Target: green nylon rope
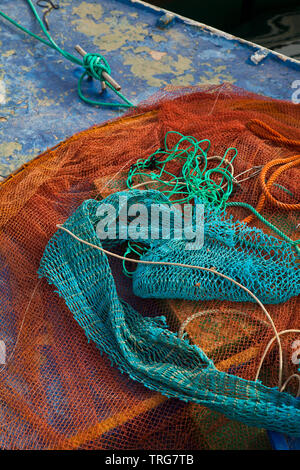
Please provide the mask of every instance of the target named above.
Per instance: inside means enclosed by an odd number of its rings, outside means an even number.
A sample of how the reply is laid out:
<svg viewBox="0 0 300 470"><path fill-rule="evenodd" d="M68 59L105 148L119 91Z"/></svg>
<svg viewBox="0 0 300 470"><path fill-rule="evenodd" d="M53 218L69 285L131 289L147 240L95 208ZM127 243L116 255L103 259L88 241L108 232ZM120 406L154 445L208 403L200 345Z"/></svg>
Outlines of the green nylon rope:
<svg viewBox="0 0 300 470"><path fill-rule="evenodd" d="M207 169L208 164L207 153L210 147L210 142L207 138L197 141L193 136L187 136L175 131L170 131L166 133L164 141L164 149L158 149L145 159L139 159L130 169L127 180L127 185L130 190L133 185L133 178L137 176L143 181L150 178L158 183L158 189L166 195L169 199L173 196L172 203L184 203L199 198L202 202L211 203L220 208L224 207L233 189L233 179L231 174L228 169L229 163L223 168L222 165L226 158L229 151L233 149L234 153L230 163L234 160L237 154L237 149L233 148L228 148L218 165L212 169ZM167 164L175 159L183 161L180 177L167 170ZM179 137L178 142L173 146L169 148L168 139L171 135ZM220 181L217 183L213 178L214 175L220 176ZM152 172L149 174L148 170L156 170L156 173Z"/></svg>
<svg viewBox="0 0 300 470"><path fill-rule="evenodd" d="M78 81L78 94L81 99L88 104L97 105L105 107L124 107L128 108L134 106L123 94L118 91L108 82L103 78L102 73L104 71L110 74L111 70L107 60L100 54L86 54L82 60L60 48L52 38L46 29L33 4L31 0L26 0L31 9L48 41L32 32L27 29L5 14L4 12L0 11L0 16L4 18L18 28L27 34L60 53L64 58L75 64L85 68L85 69ZM82 89L82 85L83 79L87 76L105 82L108 87L125 102L123 103L112 103L96 101L84 96Z"/></svg>
<svg viewBox="0 0 300 470"><path fill-rule="evenodd" d="M123 253L124 258L126 258L128 254L129 256L130 254L129 258L132 258L132 253L136 254L138 256L138 260L141 256L141 255L147 251L147 248L134 242L128 241L127 248L124 254ZM133 273L134 272L129 271L126 266L126 259L122 259L124 260L122 262L123 270L124 274L128 277L132 277Z"/></svg>
<svg viewBox="0 0 300 470"><path fill-rule="evenodd" d="M133 177L139 176L143 182L150 178L158 183L158 187L156 189L164 193L169 199L173 196L178 197L176 200L172 200L172 203L183 203L197 199L202 202L214 205L218 209L237 206L246 208L253 212L253 214L267 226L295 248L296 252L300 257L300 239L294 241L278 228L268 221L249 204L241 202L227 202L232 193L234 177L228 170L229 164L233 162L237 155L237 149L231 147L227 149L219 164L215 168L207 170L208 162L207 153L210 147L210 142L207 138L198 141L193 137L189 136L185 136L179 132L174 131L170 131L166 133L164 141L164 149L157 150L145 159L139 159L129 170L127 181L127 185L130 190L133 185ZM175 159L184 160L180 177L166 170L166 164ZM178 136L179 140L173 147L169 147L168 142L169 135ZM230 150L234 150L234 155L225 167L221 167L224 161L228 162L227 155ZM217 184L211 177L215 174L221 176L221 181ZM133 247L129 245L125 256L133 252L137 254ZM124 263L124 272L129 275ZM156 172L147 172L148 169L158 171ZM203 149L203 144L207 144L207 148ZM158 156L164 157L158 160ZM170 177L170 179L166 181L166 177ZM280 187L284 190L287 188ZM226 187L224 190L224 183Z"/></svg>
<svg viewBox="0 0 300 470"><path fill-rule="evenodd" d="M266 219L249 204L241 202L229 202L225 205L228 207L243 207L248 209L260 220L271 229L286 241L296 248L296 250L298 255L300 256L300 239L296 240L294 240L290 239L287 235L278 228L271 223Z"/></svg>

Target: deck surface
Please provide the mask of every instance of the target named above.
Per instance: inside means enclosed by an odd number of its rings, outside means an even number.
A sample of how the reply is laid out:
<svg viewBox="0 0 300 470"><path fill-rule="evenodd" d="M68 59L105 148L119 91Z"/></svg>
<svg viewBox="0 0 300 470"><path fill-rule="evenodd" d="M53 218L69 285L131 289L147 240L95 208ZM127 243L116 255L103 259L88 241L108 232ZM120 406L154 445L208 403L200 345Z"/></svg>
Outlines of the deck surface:
<svg viewBox="0 0 300 470"><path fill-rule="evenodd" d="M48 17L51 36L65 49L73 53L75 44L79 44L89 52L100 52L106 57L112 67L112 74L122 85L123 92L135 105L162 87L168 85L190 85L202 83L218 84L225 81L233 83L248 90L277 98L291 100L293 92L292 82L300 78L300 66L292 60L281 58L270 52L260 64L254 65L250 58L259 47L211 30L203 25L175 16L173 23L166 28L158 27L158 20L165 13L157 8L145 5L133 0L60 0L60 9L52 11ZM77 80L80 70L57 53L34 40L0 18L0 175L6 176L15 169L41 152L74 133L122 114L123 110L110 108L104 109L88 105L79 100L77 94ZM39 35L40 29L24 0L3 0L0 7L3 11ZM91 93L97 98L101 98L97 92L94 84L89 84ZM104 95L107 101L116 99L112 92L108 91Z"/></svg>

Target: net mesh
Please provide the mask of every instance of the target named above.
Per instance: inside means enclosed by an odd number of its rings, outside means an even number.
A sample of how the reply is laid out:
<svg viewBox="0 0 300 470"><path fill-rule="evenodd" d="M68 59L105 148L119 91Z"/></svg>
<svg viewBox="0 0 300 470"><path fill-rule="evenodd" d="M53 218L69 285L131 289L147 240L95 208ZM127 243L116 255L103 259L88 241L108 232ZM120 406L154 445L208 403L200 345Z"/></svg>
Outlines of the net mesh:
<svg viewBox="0 0 300 470"><path fill-rule="evenodd" d="M40 276L46 276L50 284L55 285L77 321L83 328L88 339L94 341L101 353L105 352L119 369L152 390L159 391L168 397L173 397L202 404L223 413L227 416L251 425L259 425L265 428L285 432L289 435L300 435L300 402L290 395L264 386L260 382L246 381L216 369L213 363L198 346L183 340L169 330L164 317L158 316L153 317L143 316L118 297L115 282L105 253L87 245L72 237L67 232L59 230L50 241L43 256L39 270ZM190 280L197 280L193 269L189 277L187 268L169 267L171 271L162 272L153 264L154 273L139 273L139 278L147 277L142 289L149 283L152 290L148 297L170 297L180 292L183 297L188 299L196 296L191 294ZM64 224L65 228L84 241L102 248L101 243L95 228L100 218L97 211L103 203L87 199ZM162 243L156 250L155 257L151 251L147 253L149 259L159 259L178 262L180 257L174 248L174 239L170 250L163 249L168 242ZM215 274L211 273L211 279L205 280L216 298L216 291L229 290L216 287ZM194 253L192 260L196 266L203 261L201 255L204 247ZM141 200L156 200L147 193L134 192L133 201L140 195ZM178 278L190 289L186 289L177 283ZM173 292L166 286L167 282L173 285ZM181 243L179 249L181 253L186 253ZM119 194L115 194L110 200L117 199ZM184 263L187 258L182 256ZM104 239L102 245L106 246Z"/></svg>
<svg viewBox="0 0 300 470"><path fill-rule="evenodd" d="M145 158L162 145L166 131L175 130L187 135L211 140L213 154L223 155L226 148L233 145L240 152L235 161L235 172L240 173L255 165L264 165L273 160L294 157L297 145L276 142L254 132L252 121L259 119L291 141L300 140L299 108L293 104L255 95L229 85L205 88L166 89L122 118L80 133L44 153L3 183L0 190L0 275L1 297L0 330L7 349L7 361L1 370L0 393L0 444L2 448L37 449L179 449L266 448L269 444L264 430L231 420L219 412L197 404L166 397L145 387L119 371L105 354L101 356L93 341L88 342L83 331L64 301L44 279L38 280L37 271L47 244L57 229L56 224L64 223L85 200L104 197L111 193L124 188L124 177L137 158ZM233 302L229 300L207 300L203 301L144 299L136 297L132 290L132 280L123 275L120 260L109 259L109 264L114 276L118 296L144 317L165 315L171 331L176 332L187 317L197 311L217 311L192 320L185 328L191 343L200 346L219 370L247 380L254 379L263 352L274 334L257 305L250 302ZM287 210L275 205L267 198L261 210L262 215L293 239L297 238L297 209ZM285 204L294 204L300 199L296 167L292 166L279 174L271 189L272 195ZM278 330L299 329L299 303L295 296L285 302L267 307ZM260 377L261 383L274 388L278 382L278 351L275 344L267 356ZM262 193L261 181L253 179L244 182L232 198L256 206ZM292 344L299 336L292 332L282 338L284 358L284 378L296 372L298 366L291 361ZM229 210L235 219L241 220L250 215L245 208L233 207ZM250 223L268 234L275 235L255 217ZM294 395L297 384L291 381L287 390Z"/></svg>
<svg viewBox="0 0 300 470"><path fill-rule="evenodd" d="M158 243L154 243L140 259L157 262L161 260L171 263L180 263L213 269L237 281L257 296L262 302L267 304L283 302L299 294L300 282L296 253L292 246L286 242L264 234L262 230L253 228L227 217L226 213L207 208L205 212L204 241L202 249L186 249L187 240L181 239L162 240ZM213 300L254 301L250 295L227 279L216 276L213 272L196 270L178 266L163 265L162 266L139 264L133 275L133 292L140 297L164 299Z"/></svg>

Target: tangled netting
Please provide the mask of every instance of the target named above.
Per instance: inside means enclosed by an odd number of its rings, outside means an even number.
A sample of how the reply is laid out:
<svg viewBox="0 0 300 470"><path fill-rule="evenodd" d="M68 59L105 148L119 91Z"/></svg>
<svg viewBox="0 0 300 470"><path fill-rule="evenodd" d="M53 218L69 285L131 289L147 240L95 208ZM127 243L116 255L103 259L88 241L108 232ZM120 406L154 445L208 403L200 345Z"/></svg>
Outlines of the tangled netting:
<svg viewBox="0 0 300 470"><path fill-rule="evenodd" d="M213 363L198 346L189 344L168 329L165 317L143 317L127 303L119 299L114 279L105 253L93 249L87 250L86 245L73 238L68 234L58 232L50 241L42 258L39 274L46 277L50 283L55 285L76 319L83 328L88 339L94 341L101 352L105 352L121 371L129 374L131 378L139 381L149 388L160 392L169 397L174 397L201 404L223 413L230 418L240 420L247 424L284 432L290 435L300 436L300 401L285 393L266 387L260 383L247 381L232 375L216 370ZM143 294L146 289L149 296L167 297L196 298L191 293L189 270L185 268L157 273L157 265L156 270L149 273L140 272L136 282ZM83 203L63 226L80 238L101 247L96 231L98 207L103 203L91 200ZM169 250L159 247L156 254L150 253L149 259L160 259L164 261L186 261L186 257L180 256L177 250L173 256L174 247L170 246ZM209 281L213 286L211 295L203 295L198 297L216 298L213 274L211 279L205 279L209 291ZM223 295L229 291L228 287L220 285L219 289ZM176 286L172 292L168 286L165 277ZM194 264L204 259L194 254ZM178 249L183 253L185 248L181 245ZM194 272L190 279L197 280ZM119 199L116 195L108 200ZM146 282L140 281L146 276ZM178 277L183 282L177 283ZM163 286L158 286L160 279ZM154 295L155 287L158 292ZM230 293L234 297L234 292Z"/></svg>
<svg viewBox="0 0 300 470"><path fill-rule="evenodd" d="M195 216L192 233L203 230L203 241L197 248L196 239L192 248L187 249L188 240L181 236L181 223L176 232L176 226L167 234L169 238L163 239L162 222L166 220L167 226L171 218L168 209L173 207L164 195L154 191L146 191L132 190L129 194L124 192L116 193L106 198L102 203L114 206L116 219L126 204L128 211L137 204L141 204L147 209L150 217L154 205L160 208L157 228L149 219L133 241L148 245L147 250L139 259L150 261L164 261L168 263L180 263L214 269L236 280L256 295L262 302L267 304L283 302L300 293L300 272L298 268L296 252L290 244L266 234L260 229L248 227L245 223L235 222L231 216L227 216L225 210L217 211L212 207L205 206L203 225L197 227ZM211 300L254 301L251 296L227 280L216 276L211 272L183 268L179 266L139 264L133 275L133 291L135 295L145 298L201 300ZM179 218L183 227L184 223L180 211ZM173 214L180 210L174 205ZM119 230L123 231L122 223L118 223ZM114 218L109 224L114 224ZM119 234L116 233L116 242Z"/></svg>
<svg viewBox="0 0 300 470"><path fill-rule="evenodd" d="M157 182L160 190L175 202L181 203L190 201L196 197L201 198L201 201L212 204L216 207L224 205L232 192L233 188L233 175L229 170L234 169L232 164L237 154L237 150L232 148L227 149L223 157L207 155L211 144L209 140L205 139L198 141L192 136L185 136L175 131L166 133L164 141L164 148L157 150L145 159L139 159L136 164L131 166L127 180L128 188L132 189L133 181L137 176L142 181L139 185L150 182ZM180 169L180 176L173 174L167 170L170 162L174 162L175 160L179 161ZM216 165L213 169L208 169L208 162L213 159L218 161ZM170 148L168 142L169 138L176 138L178 135L178 141ZM235 152L230 161L227 156L232 149ZM222 178L218 184L213 177L217 175ZM149 170L157 170L152 172L149 175ZM221 165L225 163L225 168ZM228 169L229 164L231 168Z"/></svg>
<svg viewBox="0 0 300 470"><path fill-rule="evenodd" d="M269 448L270 444L265 429L248 425L198 403L171 398L148 388L113 366L107 354L100 355L94 338L89 342L65 301L45 279L38 279L37 272L46 247L53 236L82 252L94 262L101 259L92 274L98 276L99 265L105 266L114 295L109 305L107 291L102 302L111 308L119 306L116 318L127 318L119 332L111 329L113 318L108 318L104 330L111 335L102 339L109 346L111 338L137 331L138 324L125 323L133 316L145 324L145 332L139 332L145 343L149 331L161 331L162 348L168 348L166 340L174 341L177 356L192 375L196 364L187 360L192 356L202 372L195 381L207 380L198 389L219 397L229 395L228 380L234 380L236 396L234 403L246 403L241 397L252 388L264 351L275 334L259 306L255 302L222 300L143 299L134 295L131 280L124 275L121 260L103 256L100 252L82 244L57 228L57 224L64 224L89 199L97 201L86 205L91 209L109 195L127 188L126 183L130 167L140 159L145 159L163 145L166 133L173 130L212 142L208 155L222 156L229 147L238 148L238 155L234 161L235 175L255 167L263 167L260 174L241 183L229 201L239 201L260 207L260 213L293 240L297 239L299 189L295 156L298 150L300 109L297 105L252 94L229 85L164 90L121 118L78 134L48 150L0 185L0 339L6 342L7 364L0 367L0 447L8 449L245 449ZM268 310L279 332L290 331L281 335L284 362L283 381L298 371L299 365L291 360L300 323L298 299L294 296L284 302L268 305ZM265 358L254 393L262 394L270 404L278 395L278 412L283 401L295 410L296 381L292 380L282 395L274 389L278 386L278 344L274 341ZM229 206L226 211L236 221L251 216L246 206ZM249 223L272 237L278 236L254 216ZM254 120L259 120L286 138L270 139L270 131L254 125ZM97 301L102 306L100 296L97 292L95 297L88 297L86 315L94 310ZM187 318L202 312L185 326L186 342L175 336ZM222 377L224 386L219 390L212 390L211 375ZM93 233L88 217L83 226L84 236ZM140 352L132 337L126 347L134 353ZM126 250L126 244L109 248L122 255ZM159 321L150 319L165 316L168 329ZM174 160L170 165L170 173L175 174L178 168ZM268 415L271 408L259 406L260 413ZM88 325L95 331L100 327L97 314L94 325ZM187 380L185 390L194 393ZM93 288L93 277L89 281L89 293ZM73 307L79 312L79 305L74 301ZM137 268L127 263L128 271ZM283 164L270 166L279 159ZM279 200L282 205L275 205L273 199ZM149 351L148 362L154 361ZM211 169L216 162L208 161ZM75 258L67 262L76 265ZM264 183L272 197L265 192ZM276 422L282 418L280 410ZM176 369L177 375L185 372Z"/></svg>

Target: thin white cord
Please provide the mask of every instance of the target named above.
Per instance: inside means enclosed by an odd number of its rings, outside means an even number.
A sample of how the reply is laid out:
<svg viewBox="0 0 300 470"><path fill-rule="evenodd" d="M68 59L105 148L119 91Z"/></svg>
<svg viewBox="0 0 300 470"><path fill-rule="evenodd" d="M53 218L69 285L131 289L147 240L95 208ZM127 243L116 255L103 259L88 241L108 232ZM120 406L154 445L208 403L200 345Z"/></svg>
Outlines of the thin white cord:
<svg viewBox="0 0 300 470"><path fill-rule="evenodd" d="M223 163L226 163L229 167L230 165L231 173L232 177L234 174L234 167L232 163L233 162L226 159L223 159L223 157L215 155L216 156L213 156L207 157L207 161L215 159L219 159L217 160L223 161Z"/></svg>
<svg viewBox="0 0 300 470"><path fill-rule="evenodd" d="M238 310L232 309L227 310L217 309L209 309L201 312L197 312L186 318L186 319L181 325L178 334L180 338L183 338L184 331L189 323L195 319L203 316L208 314L221 313L228 313L239 314L247 316L247 313ZM275 341L276 337L273 337L268 344L261 359L255 378L255 382L258 380L262 365L269 350L274 341ZM299 382L298 390L296 396L297 399L300 395L300 375L296 374L292 374L284 383L280 388L280 392L284 391L289 383L293 378L297 378ZM284 330L278 333L279 337L280 336L287 333L300 333L300 330L294 329ZM261 320L257 320L267 325L267 323Z"/></svg>
<svg viewBox="0 0 300 470"><path fill-rule="evenodd" d="M78 237L72 232L58 223L57 227L63 230L73 237L74 239L91 247L97 249L110 256L123 260L135 263L155 265L165 265L183 267L211 272L230 281L244 290L256 301L263 311L268 319L271 325L275 335L267 346L259 365L255 380L257 382L261 369L262 365L269 349L273 342L277 340L279 351L279 390L283 391L289 382L293 377L297 377L299 380L299 385L298 394L300 394L300 376L294 374L286 380L282 386L283 362L283 354L280 335L289 331L293 331L300 332L299 330L286 330L278 333L272 318L260 300L248 289L244 286L228 276L219 272L212 268L207 268L198 266L188 265L180 263L161 262L132 259L121 256L111 252L103 248L86 241ZM234 168L232 162L228 160L223 160L231 168L231 174L234 178L234 182L239 184L257 175L261 170L261 166L253 167L240 173L234 177ZM182 336L184 330L188 323L197 317L204 315L207 311L199 312L186 319L184 323L182 324L179 332L179 336ZM149 184L158 183L156 180L149 180L133 186L129 189L135 189ZM253 174L243 179L238 181L237 178L242 175L251 171L253 169L257 170ZM222 160L221 156L212 156L207 158L207 160L217 159ZM168 181L167 184L177 184L177 182ZM226 184L219 188L223 190ZM182 185L188 185L184 182L181 182Z"/></svg>
<svg viewBox="0 0 300 470"><path fill-rule="evenodd" d="M186 319L181 325L178 334L181 339L183 337L184 331L189 323L195 319L203 316L208 314L223 313L228 314L226 313L233 314L243 315L247 317L248 317L248 314L239 310L235 309L224 309L224 310L220 308L221 309L210 309L204 310L200 312L197 312L186 318ZM253 320L258 322L258 321L262 323L266 326L270 326L269 325L266 321L259 319L254 318L256 319Z"/></svg>
<svg viewBox="0 0 300 470"><path fill-rule="evenodd" d="M140 264L157 265L174 266L187 268L200 270L213 273L221 277L230 281L242 289L246 292L256 301L263 311L268 319L274 331L276 340L277 340L279 349L279 389L282 385L283 355L282 348L280 338L272 318L260 300L247 288L232 278L211 268L197 266L178 263L159 261L139 260L130 258L126 258L120 255L111 252L103 248L91 243L84 240L77 236L72 232L63 226L57 223L57 228L61 229L78 241L86 245L101 251L107 255L114 257L118 259Z"/></svg>
<svg viewBox="0 0 300 470"><path fill-rule="evenodd" d="M16 350L16 348L18 344L25 320L25 318L36 291L41 281L41 279L39 279L34 288L31 295L27 306L25 310L23 318L21 324L16 340L14 347L10 355L7 359L4 365L0 370L1 373L6 367L12 358Z"/></svg>
<svg viewBox="0 0 300 470"><path fill-rule="evenodd" d="M159 183L166 183L167 185L171 184L172 185L177 185L178 183L178 182L168 181L158 181L154 179L155 180L151 180L140 183L134 186L130 187L130 189L137 189L137 188L148 184ZM231 175L233 179L234 180L235 180L234 175L234 167L231 161L224 159L223 161L223 157L217 156L212 156L207 158L207 160L217 159L224 162L230 167L231 171ZM188 184L184 181L183 181L178 184L183 186L187 186ZM217 190L224 189L228 183L227 181L222 187Z"/></svg>
<svg viewBox="0 0 300 470"><path fill-rule="evenodd" d="M239 184L252 178L258 175L261 171L263 167L262 165L258 166L254 166L242 172L235 176L234 180L236 181L234 182ZM255 170L253 173L246 177L240 180L237 180L238 177L250 172L251 170Z"/></svg>
<svg viewBox="0 0 300 470"><path fill-rule="evenodd" d="M260 374L261 369L266 356L269 350L276 338L277 337L273 337L269 342L263 354L255 377L255 381L257 381ZM278 336L280 336L287 333L300 333L300 330L294 329L290 329L288 330L284 330L278 333ZM285 388L289 380L292 376L286 381L286 382L280 389L283 387ZM299 391L300 389L300 383L299 385ZM294 374L292 375L297 375L298 374ZM300 382L300 378L299 376L299 380Z"/></svg>
<svg viewBox="0 0 300 470"><path fill-rule="evenodd" d="M111 178L102 186L101 191L95 196L95 200L98 196L100 196L102 192L111 182L115 180L119 173L120 174L125 167L129 166L129 165L132 161L135 158L133 157L122 166L115 175Z"/></svg>
<svg viewBox="0 0 300 470"><path fill-rule="evenodd" d="M224 162L230 167L233 180L234 184L240 184L254 177L260 173L262 168L262 166L255 166L242 172L235 176L234 175L234 167L231 161L230 161L226 159L222 161ZM131 187L130 189L135 189L144 185L155 183L164 183L174 185L178 184L178 182L168 181L158 181L154 179L155 180L151 180L143 182ZM238 177L250 172L251 170L255 170L251 175L244 178L238 181ZM213 157L208 157L207 160L216 159L222 160L222 157L218 156L211 156ZM182 181L179 185L187 186L186 182ZM224 189L228 183L227 181L220 189Z"/></svg>
<svg viewBox="0 0 300 470"><path fill-rule="evenodd" d="M300 396L300 375L298 374L293 374L285 381L280 390L280 392L283 392L288 384L293 378L297 378L298 382L299 382L298 386L298 390L296 396L296 398L299 398Z"/></svg>

